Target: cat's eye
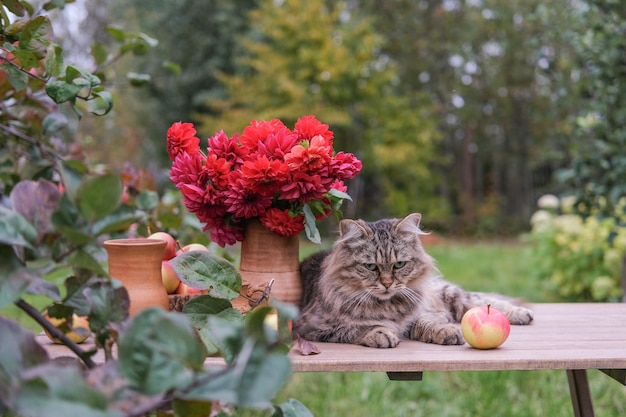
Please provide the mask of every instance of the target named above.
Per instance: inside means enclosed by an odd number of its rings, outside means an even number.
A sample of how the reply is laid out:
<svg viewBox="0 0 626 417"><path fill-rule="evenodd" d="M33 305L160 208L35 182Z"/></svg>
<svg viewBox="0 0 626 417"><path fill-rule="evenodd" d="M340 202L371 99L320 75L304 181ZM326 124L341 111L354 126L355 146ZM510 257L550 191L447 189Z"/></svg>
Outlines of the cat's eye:
<svg viewBox="0 0 626 417"><path fill-rule="evenodd" d="M406 265L406 261L397 261L399 262L395 262L393 266L394 269L399 269L405 266Z"/></svg>
<svg viewBox="0 0 626 417"><path fill-rule="evenodd" d="M377 269L377 264L373 263L364 263L363 265L367 270L374 271Z"/></svg>

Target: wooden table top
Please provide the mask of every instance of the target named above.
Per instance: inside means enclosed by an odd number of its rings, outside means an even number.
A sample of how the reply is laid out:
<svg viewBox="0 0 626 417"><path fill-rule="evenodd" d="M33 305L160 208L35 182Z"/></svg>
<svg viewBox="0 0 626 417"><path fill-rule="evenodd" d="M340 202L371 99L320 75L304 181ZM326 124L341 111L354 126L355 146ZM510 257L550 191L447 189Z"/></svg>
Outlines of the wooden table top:
<svg viewBox="0 0 626 417"><path fill-rule="evenodd" d="M390 349L377 349L351 345L318 343L321 353L317 355L303 356L294 351L290 353L295 371L309 372L314 371L362 371L403 372L441 371L506 370L569 369L626 369L626 304L561 304L532 304L536 316L530 326L512 326L509 338L499 348L491 350L477 350L466 345L454 346L443 346L403 340L398 347Z"/></svg>
<svg viewBox="0 0 626 417"><path fill-rule="evenodd" d="M553 304L532 304L536 316L530 326L512 326L510 336L501 347L491 350L479 350L471 348L467 344L459 346L443 346L403 340L398 347L390 349L378 349L346 344L316 343L321 352L317 355L303 356L294 348L290 354L295 372L411 372L436 371L517 370L560 369L626 369L626 304L614 303L557 303ZM37 337L52 358L72 354L65 346L51 344L43 334ZM223 364L222 358L207 358L205 364ZM102 359L100 353L93 358L99 363Z"/></svg>

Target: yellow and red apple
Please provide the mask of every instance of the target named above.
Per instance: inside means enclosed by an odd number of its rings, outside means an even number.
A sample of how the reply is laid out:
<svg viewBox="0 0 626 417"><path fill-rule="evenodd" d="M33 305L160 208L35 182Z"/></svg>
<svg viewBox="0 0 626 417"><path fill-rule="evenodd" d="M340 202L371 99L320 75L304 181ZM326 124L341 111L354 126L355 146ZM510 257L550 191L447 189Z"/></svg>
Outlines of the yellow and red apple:
<svg viewBox="0 0 626 417"><path fill-rule="evenodd" d="M161 266L161 274L163 286L165 287L167 293L171 294L175 293L180 284L180 281L173 268L169 260L163 260Z"/></svg>
<svg viewBox="0 0 626 417"><path fill-rule="evenodd" d="M461 327L462 333L467 343L471 346L478 349L493 349L503 344L509 336L510 330L510 323L507 317L500 311L492 307L488 304L487 306L480 306L469 309L464 315L461 322Z"/></svg>
<svg viewBox="0 0 626 417"><path fill-rule="evenodd" d="M162 260L169 260L175 257L177 252L177 246L176 241L173 236L168 233L164 232L156 232L147 237L149 239L153 239L162 240L166 242L166 246L164 250Z"/></svg>
<svg viewBox="0 0 626 417"><path fill-rule="evenodd" d="M61 331L71 340L76 343L83 343L89 336L91 332L88 319L86 317L73 314L71 318L71 322L67 324L67 320L63 318L58 318L50 317L46 311L43 316L55 327ZM61 340L53 337L46 329L45 333L50 340L57 344L62 344Z"/></svg>
<svg viewBox="0 0 626 417"><path fill-rule="evenodd" d="M204 251L208 252L209 250L207 246L197 243L191 243L184 246L177 251L177 255L188 252L193 251Z"/></svg>
<svg viewBox="0 0 626 417"><path fill-rule="evenodd" d="M208 294L208 290L202 290L194 288L182 282L181 281L178 287L175 292L175 294L184 295L193 295Z"/></svg>

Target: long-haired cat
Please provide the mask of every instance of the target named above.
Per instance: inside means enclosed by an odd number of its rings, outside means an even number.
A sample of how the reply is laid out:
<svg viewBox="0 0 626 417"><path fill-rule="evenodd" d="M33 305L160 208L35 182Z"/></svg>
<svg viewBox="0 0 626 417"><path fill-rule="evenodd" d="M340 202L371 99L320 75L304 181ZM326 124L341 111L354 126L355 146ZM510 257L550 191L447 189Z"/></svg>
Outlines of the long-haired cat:
<svg viewBox="0 0 626 417"><path fill-rule="evenodd" d="M388 219L371 222L345 219L340 222L340 235L331 250L316 253L303 261L300 268L304 288L300 315L293 328L302 338L312 341L349 343L381 348L396 347L402 338L446 345L465 343L459 325L464 312L475 306L490 304L504 313L512 324L529 324L533 319L532 310L514 304L512 300L500 295L465 291L441 278L433 259L425 252L419 237L425 234L420 228L421 214L413 213L402 219Z"/></svg>

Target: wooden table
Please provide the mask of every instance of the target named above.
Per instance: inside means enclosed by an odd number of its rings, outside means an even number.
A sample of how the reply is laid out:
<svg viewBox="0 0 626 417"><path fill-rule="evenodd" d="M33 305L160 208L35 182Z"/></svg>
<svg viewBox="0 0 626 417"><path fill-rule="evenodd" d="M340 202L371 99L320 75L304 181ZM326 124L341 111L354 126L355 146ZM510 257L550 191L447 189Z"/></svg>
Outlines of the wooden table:
<svg viewBox="0 0 626 417"><path fill-rule="evenodd" d="M626 386L626 304L536 304L532 306L535 312L534 322L529 326L513 326L508 340L500 347L494 350L475 350L466 345L458 346L442 346L409 341L402 341L398 347L390 349L378 349L345 344L316 343L322 353L305 357L294 350L290 354L295 372L386 372L392 380L421 380L423 372L461 371L532 370L566 370L575 417L592 417L594 413L587 377L587 369L598 369ZM46 345L52 357L68 353L64 347ZM223 363L220 358L207 358L206 365Z"/></svg>

